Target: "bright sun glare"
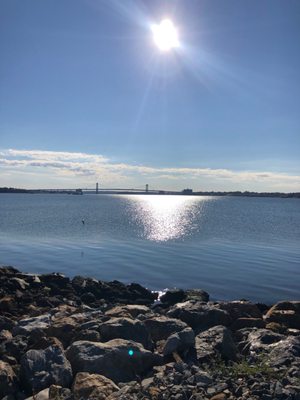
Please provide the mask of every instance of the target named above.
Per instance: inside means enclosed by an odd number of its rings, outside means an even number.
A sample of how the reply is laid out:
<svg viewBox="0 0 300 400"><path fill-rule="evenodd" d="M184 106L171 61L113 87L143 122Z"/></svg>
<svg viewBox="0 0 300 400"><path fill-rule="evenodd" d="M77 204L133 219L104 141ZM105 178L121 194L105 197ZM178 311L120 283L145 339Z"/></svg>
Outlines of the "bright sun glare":
<svg viewBox="0 0 300 400"><path fill-rule="evenodd" d="M178 35L177 30L172 21L168 19L165 19L161 21L159 25L156 24L151 27L152 29L154 41L160 50L164 51L168 51L179 46Z"/></svg>

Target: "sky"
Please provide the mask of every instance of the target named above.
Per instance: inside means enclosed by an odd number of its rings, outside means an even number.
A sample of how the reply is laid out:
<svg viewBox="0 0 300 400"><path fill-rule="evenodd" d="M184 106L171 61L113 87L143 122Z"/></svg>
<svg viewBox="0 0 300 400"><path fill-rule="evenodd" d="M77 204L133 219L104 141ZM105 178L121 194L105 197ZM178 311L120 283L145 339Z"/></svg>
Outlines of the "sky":
<svg viewBox="0 0 300 400"><path fill-rule="evenodd" d="M0 0L0 186L32 188L69 188L92 187L98 182L101 187L143 187L147 182L152 189L241 190L297 192L300 188L300 3L296 0L45 0ZM177 30L179 46L168 51L161 51L154 42L152 27L165 18L170 19Z"/></svg>

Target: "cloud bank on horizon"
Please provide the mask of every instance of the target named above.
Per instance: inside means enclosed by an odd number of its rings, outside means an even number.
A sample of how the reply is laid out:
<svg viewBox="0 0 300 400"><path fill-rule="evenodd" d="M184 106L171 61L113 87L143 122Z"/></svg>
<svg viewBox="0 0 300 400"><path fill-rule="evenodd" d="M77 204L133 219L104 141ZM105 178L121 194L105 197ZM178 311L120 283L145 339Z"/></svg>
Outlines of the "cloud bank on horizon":
<svg viewBox="0 0 300 400"><path fill-rule="evenodd" d="M223 191L234 190L273 191L295 192L300 191L300 175L294 175L281 172L257 171L236 171L228 169L156 167L115 162L109 158L99 154L91 154L76 152L9 149L2 149L0 153L0 186L10 186L28 188L54 188L93 187L98 180L102 187L142 187L147 183L156 189L179 190L188 187L198 190L218 190Z"/></svg>

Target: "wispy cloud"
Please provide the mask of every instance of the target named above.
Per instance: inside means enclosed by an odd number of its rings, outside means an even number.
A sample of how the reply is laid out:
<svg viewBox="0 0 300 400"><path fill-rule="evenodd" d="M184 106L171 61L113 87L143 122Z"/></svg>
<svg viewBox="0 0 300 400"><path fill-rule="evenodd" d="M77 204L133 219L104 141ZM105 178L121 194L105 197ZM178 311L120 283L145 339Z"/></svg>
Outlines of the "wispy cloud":
<svg viewBox="0 0 300 400"><path fill-rule="evenodd" d="M0 168L11 173L11 177L19 171L31 173L36 173L37 178L41 171L47 171L52 180L56 175L58 186L60 178L64 177L74 181L74 185L83 180L90 182L100 179L104 183L111 186L127 182L137 185L148 180L159 186L181 187L187 182L197 187L210 190L214 188L222 190L238 189L242 186L253 190L277 190L300 191L300 175L293 175L281 172L255 171L235 171L227 169L195 168L164 168L113 162L108 158L102 155L73 152L62 152L34 150L5 149L0 151ZM45 179L45 173L42 178Z"/></svg>

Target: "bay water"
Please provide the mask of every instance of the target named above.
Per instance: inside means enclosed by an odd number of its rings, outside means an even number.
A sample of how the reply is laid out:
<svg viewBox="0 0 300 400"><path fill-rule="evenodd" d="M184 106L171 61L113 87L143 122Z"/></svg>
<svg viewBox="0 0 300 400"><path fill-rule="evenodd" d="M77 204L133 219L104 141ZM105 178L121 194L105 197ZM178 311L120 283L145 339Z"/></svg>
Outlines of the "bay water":
<svg viewBox="0 0 300 400"><path fill-rule="evenodd" d="M77 275L91 276L103 280L119 280L125 283L137 282L153 290L162 290L173 287L188 288L201 288L209 292L212 299L224 300L245 298L250 300L271 303L279 300L300 298L300 199L234 197L147 195L120 195L90 194L76 196L64 194L0 194L0 265L12 265L23 271L36 273L61 272L71 277Z"/></svg>

